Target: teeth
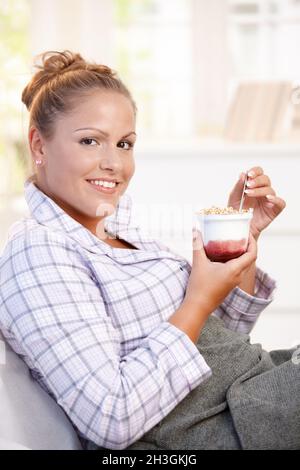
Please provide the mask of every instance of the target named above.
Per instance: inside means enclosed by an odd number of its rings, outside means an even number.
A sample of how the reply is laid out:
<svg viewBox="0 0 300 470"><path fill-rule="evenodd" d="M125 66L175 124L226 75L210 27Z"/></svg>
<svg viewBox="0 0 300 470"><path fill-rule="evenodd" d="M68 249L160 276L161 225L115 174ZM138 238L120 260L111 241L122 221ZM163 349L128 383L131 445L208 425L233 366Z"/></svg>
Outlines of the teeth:
<svg viewBox="0 0 300 470"><path fill-rule="evenodd" d="M90 180L90 184L91 183L95 185L98 185L103 186L108 188L112 188L116 186L116 183L114 182L108 182L100 180Z"/></svg>
<svg viewBox="0 0 300 470"><path fill-rule="evenodd" d="M112 183L107 182L103 182L103 186L106 187L111 188L115 186L115 183L111 182ZM101 182L100 183L101 185Z"/></svg>

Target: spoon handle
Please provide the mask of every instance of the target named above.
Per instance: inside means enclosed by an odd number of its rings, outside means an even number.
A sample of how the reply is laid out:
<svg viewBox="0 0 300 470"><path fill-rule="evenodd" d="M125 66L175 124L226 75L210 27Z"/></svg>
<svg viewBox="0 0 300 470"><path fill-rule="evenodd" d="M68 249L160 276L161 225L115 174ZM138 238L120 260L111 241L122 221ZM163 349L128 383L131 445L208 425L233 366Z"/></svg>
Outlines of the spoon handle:
<svg viewBox="0 0 300 470"><path fill-rule="evenodd" d="M247 173L246 173L243 189L241 199L239 208L239 212L243 211L242 210L243 205L245 197L245 191L247 183Z"/></svg>

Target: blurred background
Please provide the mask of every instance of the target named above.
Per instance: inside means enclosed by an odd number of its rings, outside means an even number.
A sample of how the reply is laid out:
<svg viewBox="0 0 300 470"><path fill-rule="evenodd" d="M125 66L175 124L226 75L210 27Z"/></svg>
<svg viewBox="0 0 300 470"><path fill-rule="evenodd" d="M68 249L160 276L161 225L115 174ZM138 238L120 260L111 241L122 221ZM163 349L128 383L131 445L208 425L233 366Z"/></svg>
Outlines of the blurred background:
<svg viewBox="0 0 300 470"><path fill-rule="evenodd" d="M115 69L131 91L138 108L136 156L136 172L128 191L134 200L134 215L145 229L191 261L191 230L195 210L213 205L226 205L229 193L241 172L259 164L270 177L277 193L287 201L287 208L262 236L259 245L258 265L276 279L278 286L274 299L253 329L252 340L262 343L266 349L295 346L300 343L300 290L299 286L300 250L299 184L300 166L300 0L0 0L0 254L7 239L8 231L13 222L28 214L23 195L23 185L29 170L29 155L27 139L28 113L21 101L21 93L33 73L33 57L47 50L70 50L80 52L86 59L106 64Z"/></svg>

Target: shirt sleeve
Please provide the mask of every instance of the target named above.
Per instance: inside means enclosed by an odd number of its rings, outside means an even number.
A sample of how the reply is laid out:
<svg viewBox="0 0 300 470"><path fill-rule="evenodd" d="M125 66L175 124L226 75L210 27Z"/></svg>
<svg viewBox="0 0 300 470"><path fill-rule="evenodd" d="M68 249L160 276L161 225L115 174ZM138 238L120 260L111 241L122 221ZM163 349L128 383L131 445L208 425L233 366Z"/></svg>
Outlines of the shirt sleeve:
<svg viewBox="0 0 300 470"><path fill-rule="evenodd" d="M266 273L257 267L256 269L255 286L254 296L251 295L245 292L238 287L234 288L225 299L223 302L213 313L224 321L226 327L232 330L248 334L253 328L260 314L273 300L273 293L276 288L276 281L273 279Z"/></svg>
<svg viewBox="0 0 300 470"><path fill-rule="evenodd" d="M112 449L125 449L160 421L192 390L211 375L211 371L196 347L187 335L168 322L163 322L153 329L149 335L141 340L139 347L121 358L120 351L120 334L107 312L101 291L81 254L63 239L45 230L42 235L30 234L11 260L15 291L5 303L12 318L10 330L29 358L36 371L41 374L49 390L58 403L62 407L82 436L102 447Z"/></svg>

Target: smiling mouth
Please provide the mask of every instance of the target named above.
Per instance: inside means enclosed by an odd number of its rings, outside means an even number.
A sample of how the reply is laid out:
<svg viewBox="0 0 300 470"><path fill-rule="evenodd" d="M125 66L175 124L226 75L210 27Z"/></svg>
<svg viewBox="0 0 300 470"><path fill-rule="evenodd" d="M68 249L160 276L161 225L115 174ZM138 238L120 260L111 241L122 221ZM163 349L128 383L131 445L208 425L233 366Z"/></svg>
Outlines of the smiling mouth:
<svg viewBox="0 0 300 470"><path fill-rule="evenodd" d="M98 184L99 185L90 182L92 181L86 180L90 187L91 186L96 191L101 193L112 194L116 191L120 183L117 183L117 181L113 187L106 187L102 185Z"/></svg>

